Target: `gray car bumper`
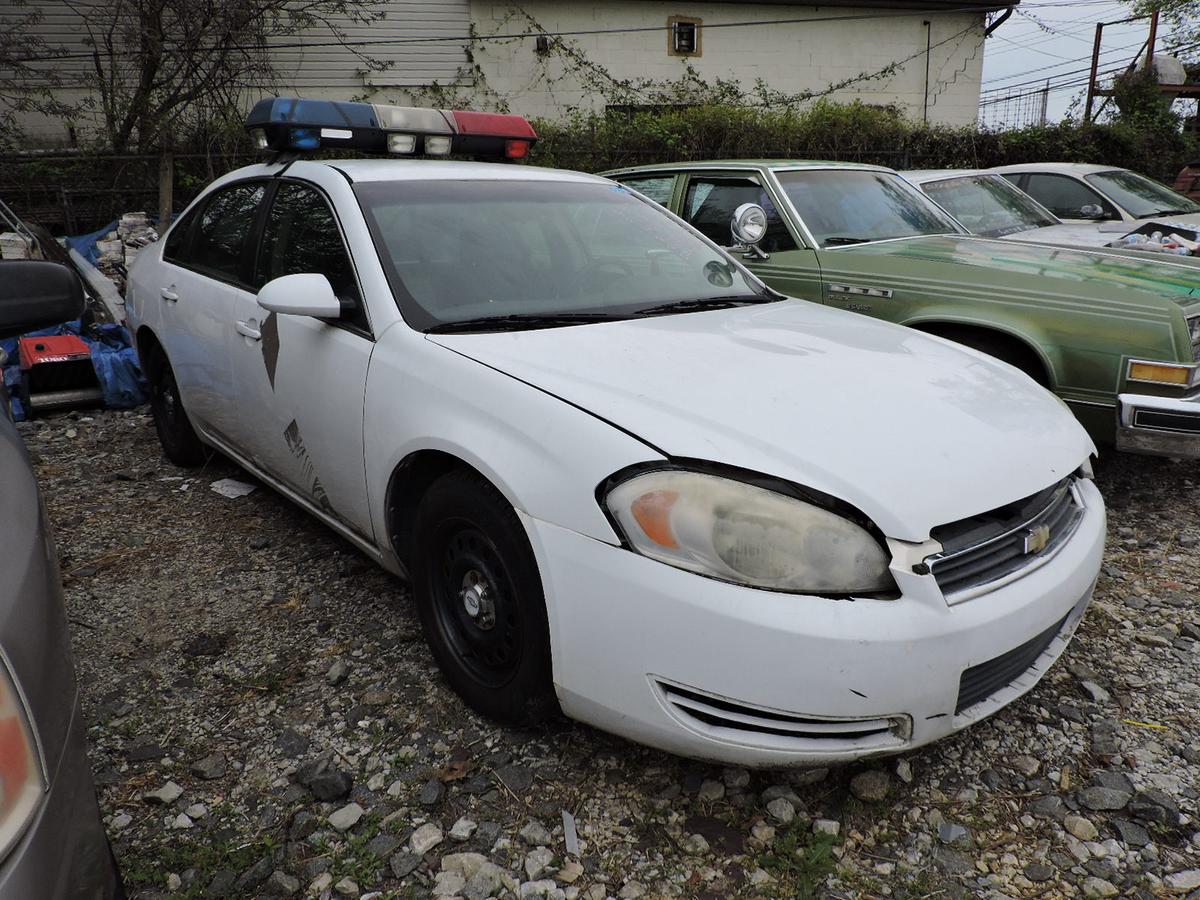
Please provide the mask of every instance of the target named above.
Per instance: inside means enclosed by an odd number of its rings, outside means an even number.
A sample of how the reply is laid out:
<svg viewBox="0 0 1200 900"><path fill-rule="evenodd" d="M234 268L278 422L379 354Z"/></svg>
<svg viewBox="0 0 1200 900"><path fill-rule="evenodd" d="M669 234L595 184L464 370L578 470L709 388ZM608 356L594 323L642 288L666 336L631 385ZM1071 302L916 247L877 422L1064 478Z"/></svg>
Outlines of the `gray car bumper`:
<svg viewBox="0 0 1200 900"><path fill-rule="evenodd" d="M1200 393L1183 398L1169 398L1138 394L1118 394L1116 448L1121 451L1184 458L1200 458Z"/></svg>
<svg viewBox="0 0 1200 900"><path fill-rule="evenodd" d="M119 895L117 873L101 820L86 752L82 712L77 700L65 745L51 778L51 785L34 820L12 852L0 864L0 900L57 900L64 897L74 900L108 900Z"/></svg>

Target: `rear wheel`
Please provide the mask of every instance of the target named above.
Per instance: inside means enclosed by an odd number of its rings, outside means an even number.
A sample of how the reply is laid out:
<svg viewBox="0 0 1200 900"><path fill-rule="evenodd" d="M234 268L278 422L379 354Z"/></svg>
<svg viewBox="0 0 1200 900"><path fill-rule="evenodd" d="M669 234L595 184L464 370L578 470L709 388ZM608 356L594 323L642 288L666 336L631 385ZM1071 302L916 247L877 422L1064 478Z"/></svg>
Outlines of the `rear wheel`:
<svg viewBox="0 0 1200 900"><path fill-rule="evenodd" d="M977 350L1011 365L1023 372L1043 387L1049 387L1049 381L1043 362L1032 349L1018 340L1002 334L990 333L984 330L966 329L962 330L949 329L934 331L933 333Z"/></svg>
<svg viewBox="0 0 1200 900"><path fill-rule="evenodd" d="M210 457L210 452L199 439L184 408L173 371L165 354L159 347L151 352L147 372L150 390L150 405L157 433L165 455L174 464L184 467L194 467L203 464Z"/></svg>
<svg viewBox="0 0 1200 900"><path fill-rule="evenodd" d="M549 636L544 596L536 562L523 527L512 507L490 483L472 471L458 470L442 476L427 490L417 510L412 559L413 585L422 626L433 653L448 682L475 710L507 725L527 725L545 721L559 712L552 684Z"/></svg>

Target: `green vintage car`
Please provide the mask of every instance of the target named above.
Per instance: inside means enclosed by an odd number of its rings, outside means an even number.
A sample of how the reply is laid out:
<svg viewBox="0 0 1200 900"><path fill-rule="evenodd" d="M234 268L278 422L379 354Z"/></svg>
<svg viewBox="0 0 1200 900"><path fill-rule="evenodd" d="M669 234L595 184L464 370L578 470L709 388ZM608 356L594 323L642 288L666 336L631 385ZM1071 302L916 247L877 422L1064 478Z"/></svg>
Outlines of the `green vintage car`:
<svg viewBox="0 0 1200 900"><path fill-rule="evenodd" d="M820 162L738 160L636 167L604 174L662 204L721 246L741 246L748 266L779 292L900 323L966 344L1016 366L1061 396L1097 441L1133 452L1200 458L1200 275L1195 268L1095 251L1062 248L971 236L947 213L891 170L875 166ZM749 225L737 242L730 233L735 212Z"/></svg>

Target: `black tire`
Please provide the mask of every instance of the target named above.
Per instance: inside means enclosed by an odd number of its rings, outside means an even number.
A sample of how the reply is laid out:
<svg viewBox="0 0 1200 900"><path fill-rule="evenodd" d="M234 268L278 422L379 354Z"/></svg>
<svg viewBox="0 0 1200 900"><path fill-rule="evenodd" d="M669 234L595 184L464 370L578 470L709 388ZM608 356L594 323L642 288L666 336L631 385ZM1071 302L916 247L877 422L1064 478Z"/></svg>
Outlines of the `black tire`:
<svg viewBox="0 0 1200 900"><path fill-rule="evenodd" d="M536 562L522 525L512 507L490 483L473 471L455 470L436 480L423 496L417 508L412 556L413 589L423 630L435 658L449 684L476 711L506 725L524 726L543 723L560 713L553 689L550 646L544 594Z"/></svg>
<svg viewBox="0 0 1200 900"><path fill-rule="evenodd" d="M151 410L157 433L165 455L175 465L188 468L202 465L210 458L211 452L199 439L184 408L172 368L164 352L159 347L150 352L147 368Z"/></svg>

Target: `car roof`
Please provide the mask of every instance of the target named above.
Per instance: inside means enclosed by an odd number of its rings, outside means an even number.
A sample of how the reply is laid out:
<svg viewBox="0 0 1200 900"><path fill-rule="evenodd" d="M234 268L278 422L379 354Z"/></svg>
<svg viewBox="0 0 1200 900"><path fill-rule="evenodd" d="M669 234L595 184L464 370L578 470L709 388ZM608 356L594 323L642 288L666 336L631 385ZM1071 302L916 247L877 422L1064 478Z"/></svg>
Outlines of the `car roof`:
<svg viewBox="0 0 1200 900"><path fill-rule="evenodd" d="M907 180L919 184L958 177L985 175L993 175L997 173L976 169L930 169L928 170L914 170L902 171L901 175Z"/></svg>
<svg viewBox="0 0 1200 900"><path fill-rule="evenodd" d="M1062 174L1085 175L1111 171L1119 171L1120 167L1108 165L1060 162L1049 162L1047 163L1027 163L998 166L987 171L996 172L1046 172Z"/></svg>
<svg viewBox="0 0 1200 900"><path fill-rule="evenodd" d="M600 177L572 171L511 163L487 163L451 160L405 159L386 158L374 159L308 159L302 157L294 163L298 175L308 166L319 165L334 169L355 183L418 180L500 180L573 182L577 183L602 182ZM287 163L261 163L243 168L222 177L222 181L248 177L278 175Z"/></svg>
<svg viewBox="0 0 1200 900"><path fill-rule="evenodd" d="M815 169L840 169L891 172L895 170L880 166L860 163L814 160L776 159L726 159L724 160L685 161L628 167L606 171L604 175L626 174L636 172L642 172L691 170L747 167L780 171L810 168Z"/></svg>

